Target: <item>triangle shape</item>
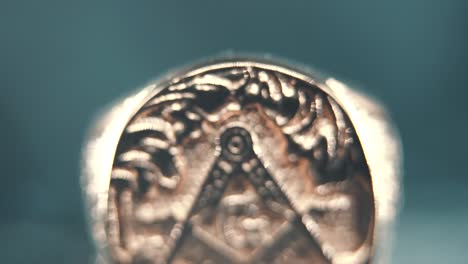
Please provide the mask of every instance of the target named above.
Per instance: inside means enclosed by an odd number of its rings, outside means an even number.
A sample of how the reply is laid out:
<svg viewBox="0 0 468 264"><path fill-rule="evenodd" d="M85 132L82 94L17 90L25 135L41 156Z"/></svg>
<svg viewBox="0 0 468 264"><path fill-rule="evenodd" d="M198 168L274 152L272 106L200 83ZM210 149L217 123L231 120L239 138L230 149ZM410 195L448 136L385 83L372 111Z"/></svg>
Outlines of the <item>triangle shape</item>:
<svg viewBox="0 0 468 264"><path fill-rule="evenodd" d="M218 259L213 263L218 263L221 257L221 263L271 263L276 259L280 260L285 256L290 256L301 263L301 259L310 261L311 254L317 254L323 257L321 251L304 226L294 211L287 198L281 191L278 185L254 153L251 142L250 134L244 128L234 127L224 132L220 139L221 152L204 183L187 222L184 234L179 242L180 246L176 250L173 255L175 259L181 261L182 255L187 255L190 261L188 245L193 245L196 250L197 256L202 256L207 259L212 258ZM313 250L316 253L309 253L302 248ZM320 260L319 256L312 259ZM189 263L191 262L173 262L177 263Z"/></svg>

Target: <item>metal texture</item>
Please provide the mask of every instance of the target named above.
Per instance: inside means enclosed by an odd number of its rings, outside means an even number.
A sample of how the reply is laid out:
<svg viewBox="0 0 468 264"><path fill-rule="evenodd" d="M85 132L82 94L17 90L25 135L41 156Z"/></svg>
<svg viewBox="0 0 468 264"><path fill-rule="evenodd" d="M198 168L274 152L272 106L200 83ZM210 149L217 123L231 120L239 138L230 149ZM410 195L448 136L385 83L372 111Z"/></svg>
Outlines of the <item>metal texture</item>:
<svg viewBox="0 0 468 264"><path fill-rule="evenodd" d="M399 143L380 106L333 79L320 79L315 75L261 60L231 58L207 63L182 72L171 74L118 104L98 121L85 150L83 184L89 204L89 212L101 262L106 263L330 263L365 263L386 261L383 246L388 246L389 229L397 208L399 160Z"/></svg>

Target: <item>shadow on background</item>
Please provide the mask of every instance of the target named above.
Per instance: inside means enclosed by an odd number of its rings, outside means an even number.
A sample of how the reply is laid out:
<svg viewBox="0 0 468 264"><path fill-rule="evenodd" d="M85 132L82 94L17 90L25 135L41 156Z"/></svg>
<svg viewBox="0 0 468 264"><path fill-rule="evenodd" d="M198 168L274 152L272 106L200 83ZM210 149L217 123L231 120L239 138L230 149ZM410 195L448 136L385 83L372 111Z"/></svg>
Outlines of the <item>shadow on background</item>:
<svg viewBox="0 0 468 264"><path fill-rule="evenodd" d="M3 1L0 5L0 122L2 187L0 193L0 259L5 263L89 263L92 251L85 224L79 187L79 163L81 147L88 124L100 107L172 68L228 50L269 53L311 65L334 74L339 78L353 80L387 105L400 129L405 149L405 204L397 230L393 263L466 263L468 239L468 179L466 171L467 98L468 66L467 2L462 0L447 1L425 0L375 2L377 1L237 1L223 4L219 1L174 1L164 4L153 1L99 1L87 3L83 1Z"/></svg>

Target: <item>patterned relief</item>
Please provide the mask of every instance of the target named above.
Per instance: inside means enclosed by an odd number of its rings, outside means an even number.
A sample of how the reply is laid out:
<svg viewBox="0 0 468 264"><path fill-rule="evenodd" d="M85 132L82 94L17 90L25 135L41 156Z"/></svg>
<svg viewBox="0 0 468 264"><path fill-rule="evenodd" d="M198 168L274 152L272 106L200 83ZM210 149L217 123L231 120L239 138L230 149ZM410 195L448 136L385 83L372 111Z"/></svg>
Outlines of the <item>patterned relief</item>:
<svg viewBox="0 0 468 264"><path fill-rule="evenodd" d="M315 86L286 74L257 67L226 67L175 80L143 106L127 125L118 146L111 177L107 229L111 253L117 263L362 263L368 262L373 226L373 200L369 175L358 139L348 118L336 102Z"/></svg>

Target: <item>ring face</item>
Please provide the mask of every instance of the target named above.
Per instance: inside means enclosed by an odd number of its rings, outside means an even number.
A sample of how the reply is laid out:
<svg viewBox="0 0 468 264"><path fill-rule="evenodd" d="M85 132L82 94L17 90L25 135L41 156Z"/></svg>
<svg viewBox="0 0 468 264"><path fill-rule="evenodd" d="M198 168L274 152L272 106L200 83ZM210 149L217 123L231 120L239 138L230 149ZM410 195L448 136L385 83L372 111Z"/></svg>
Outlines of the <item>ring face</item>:
<svg viewBox="0 0 468 264"><path fill-rule="evenodd" d="M373 187L366 159L350 118L333 98L311 80L304 80L278 68L225 63L205 67L175 78L147 99L126 124L117 146L109 184L105 230L111 258L117 263L364 263L370 260L373 244L375 215Z"/></svg>

